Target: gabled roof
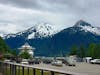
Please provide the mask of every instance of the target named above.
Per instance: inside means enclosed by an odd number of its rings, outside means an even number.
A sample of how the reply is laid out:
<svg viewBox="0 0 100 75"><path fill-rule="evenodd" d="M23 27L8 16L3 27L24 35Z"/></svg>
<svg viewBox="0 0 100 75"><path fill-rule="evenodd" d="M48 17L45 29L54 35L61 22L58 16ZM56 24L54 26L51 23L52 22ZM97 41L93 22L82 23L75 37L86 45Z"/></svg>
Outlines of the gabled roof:
<svg viewBox="0 0 100 75"><path fill-rule="evenodd" d="M22 49L32 49L30 50L36 49L31 46L26 42L26 43L19 48L17 48L21 50Z"/></svg>

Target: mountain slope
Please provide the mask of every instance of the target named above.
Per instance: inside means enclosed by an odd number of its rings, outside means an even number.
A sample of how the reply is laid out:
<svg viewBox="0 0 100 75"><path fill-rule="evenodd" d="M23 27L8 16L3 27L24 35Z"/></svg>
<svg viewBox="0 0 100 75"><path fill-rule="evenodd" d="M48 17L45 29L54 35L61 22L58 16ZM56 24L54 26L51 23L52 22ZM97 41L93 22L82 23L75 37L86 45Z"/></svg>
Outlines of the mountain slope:
<svg viewBox="0 0 100 75"><path fill-rule="evenodd" d="M59 31L56 31L54 27L52 27L54 26L46 23L40 23L42 24L38 24L24 31L16 33L17 34L9 34L3 38L6 39L17 37L24 37L26 39L32 39L39 38L48 37L52 36L58 32Z"/></svg>
<svg viewBox="0 0 100 75"><path fill-rule="evenodd" d="M27 42L31 45L36 48L35 53L35 55L50 56L61 55L62 53L66 55L70 50L73 45L77 45L78 46L83 45L87 47L90 43L100 43L100 37L99 33L100 31L99 31L100 29L96 27L94 27L90 24L82 20L79 21L72 27L67 28L57 33L57 31L55 34L55 32L51 35L51 33L45 32L47 33L45 37L44 38L43 35L40 35L41 34L36 31L40 31L42 30L38 30L42 28L37 29L35 32L37 33L32 33L34 32L34 28L31 29L33 30L30 29L23 33L18 36L6 38L5 40L10 47L13 48L17 48L24 44L26 42ZM49 31L53 31L52 28L49 28ZM33 37L31 38L27 37L30 36L29 35ZM48 27L46 28L45 26L46 30ZM42 38L40 38L41 36L42 36ZM35 39L34 37L35 34ZM27 40L25 39L28 38ZM85 28L86 26L86 30ZM50 35L48 35L49 33ZM89 29L90 28L92 29ZM96 29L98 30L95 30ZM33 35L30 35L31 34Z"/></svg>
<svg viewBox="0 0 100 75"><path fill-rule="evenodd" d="M100 28L98 27L94 27L90 24L82 20L78 21L74 26L74 27L78 27L82 29L80 30L84 30L86 32L90 32L97 35L100 35Z"/></svg>

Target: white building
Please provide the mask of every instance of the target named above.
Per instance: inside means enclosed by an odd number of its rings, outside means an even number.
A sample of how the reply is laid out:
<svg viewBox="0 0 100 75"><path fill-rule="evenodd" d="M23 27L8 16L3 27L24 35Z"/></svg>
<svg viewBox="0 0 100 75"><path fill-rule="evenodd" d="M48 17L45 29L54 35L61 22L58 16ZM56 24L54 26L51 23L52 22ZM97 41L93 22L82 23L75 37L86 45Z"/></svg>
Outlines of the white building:
<svg viewBox="0 0 100 75"><path fill-rule="evenodd" d="M19 48L18 48L20 51L19 55L20 54L23 52L27 51L31 56L32 58L34 56L34 52L35 48L34 48L27 43L26 43L23 45Z"/></svg>

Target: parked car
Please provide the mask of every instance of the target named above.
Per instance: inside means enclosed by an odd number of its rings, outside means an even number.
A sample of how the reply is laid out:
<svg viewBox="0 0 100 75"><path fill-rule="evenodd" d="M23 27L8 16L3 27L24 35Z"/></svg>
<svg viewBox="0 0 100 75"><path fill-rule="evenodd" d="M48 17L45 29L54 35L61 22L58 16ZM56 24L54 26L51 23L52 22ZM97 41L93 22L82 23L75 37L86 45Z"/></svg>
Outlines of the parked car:
<svg viewBox="0 0 100 75"><path fill-rule="evenodd" d="M41 62L39 60L35 59L34 62L34 64L40 64Z"/></svg>
<svg viewBox="0 0 100 75"><path fill-rule="evenodd" d="M5 60L3 61L5 62L11 62L11 60L7 59Z"/></svg>
<svg viewBox="0 0 100 75"><path fill-rule="evenodd" d="M21 64L28 64L28 60L26 59L22 59Z"/></svg>
<svg viewBox="0 0 100 75"><path fill-rule="evenodd" d="M16 63L21 63L22 59L23 58L16 58Z"/></svg>
<svg viewBox="0 0 100 75"><path fill-rule="evenodd" d="M90 61L90 63L95 64L100 64L100 59L94 59Z"/></svg>
<svg viewBox="0 0 100 75"><path fill-rule="evenodd" d="M75 63L76 62L75 59L74 59L70 57L69 56L66 60L66 65L71 66L76 66Z"/></svg>
<svg viewBox="0 0 100 75"><path fill-rule="evenodd" d="M56 60L54 60L51 64L55 66L63 66L63 65L62 61Z"/></svg>
<svg viewBox="0 0 100 75"><path fill-rule="evenodd" d="M42 59L43 63L47 64L51 64L52 60L50 59L43 59L43 61Z"/></svg>
<svg viewBox="0 0 100 75"><path fill-rule="evenodd" d="M34 60L29 60L28 63L31 64L29 65L34 64Z"/></svg>
<svg viewBox="0 0 100 75"><path fill-rule="evenodd" d="M70 61L68 61L68 66L76 66L74 62Z"/></svg>

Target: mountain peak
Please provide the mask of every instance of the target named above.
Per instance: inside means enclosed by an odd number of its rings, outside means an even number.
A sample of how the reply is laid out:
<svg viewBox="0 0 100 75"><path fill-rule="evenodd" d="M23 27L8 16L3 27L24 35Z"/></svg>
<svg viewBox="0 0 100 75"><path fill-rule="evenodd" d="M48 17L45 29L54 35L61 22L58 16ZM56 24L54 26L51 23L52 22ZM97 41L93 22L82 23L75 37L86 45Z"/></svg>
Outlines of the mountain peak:
<svg viewBox="0 0 100 75"><path fill-rule="evenodd" d="M46 23L41 23L39 24L38 24L34 27L39 28L44 28L49 29L53 29L53 25Z"/></svg>
<svg viewBox="0 0 100 75"><path fill-rule="evenodd" d="M81 31L90 32L94 34L100 35L100 28L93 26L87 22L83 20L80 20L77 22L76 23L74 26L74 27L78 27Z"/></svg>
<svg viewBox="0 0 100 75"><path fill-rule="evenodd" d="M54 26L47 23L41 23L39 24L38 24L32 27L32 29L28 30L33 32L28 36L28 39L31 39L35 37L41 38L39 37L46 37L54 35L56 32L54 27L52 27ZM35 30L35 32L32 31ZM37 37L37 35L38 35L38 36Z"/></svg>
<svg viewBox="0 0 100 75"><path fill-rule="evenodd" d="M21 32L19 32L15 34L9 34L4 37L4 39L7 39L11 37L22 37L23 36L27 39L33 39L37 38L50 37L59 32L58 30L55 29L57 28L53 27L55 26L47 23L39 23L37 24L36 24L32 27L28 29Z"/></svg>
<svg viewBox="0 0 100 75"><path fill-rule="evenodd" d="M78 20L74 26L76 27L85 26L90 26L92 25L87 22L83 20L79 20L79 22Z"/></svg>

